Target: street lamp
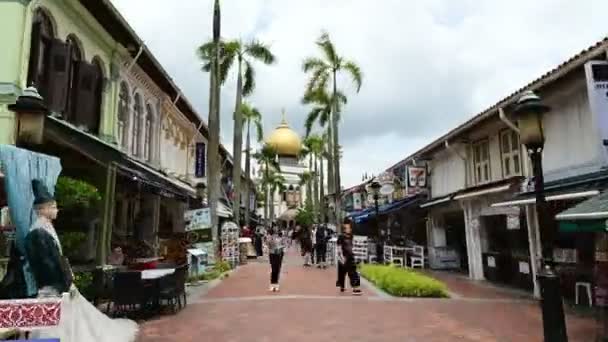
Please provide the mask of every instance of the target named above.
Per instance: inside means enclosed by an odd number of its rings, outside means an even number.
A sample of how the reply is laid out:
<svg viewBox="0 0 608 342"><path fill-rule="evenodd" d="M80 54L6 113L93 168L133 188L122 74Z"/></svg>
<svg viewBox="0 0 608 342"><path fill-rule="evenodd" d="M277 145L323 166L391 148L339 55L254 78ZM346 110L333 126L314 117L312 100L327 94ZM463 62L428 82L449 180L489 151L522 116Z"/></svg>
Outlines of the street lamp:
<svg viewBox="0 0 608 342"><path fill-rule="evenodd" d="M44 123L48 110L42 98L34 87L29 87L24 90L22 95L18 97L16 103L8 106L8 109L16 114L16 141L33 144L41 144L43 140Z"/></svg>
<svg viewBox="0 0 608 342"><path fill-rule="evenodd" d="M542 123L543 114L550 111L550 107L542 103L541 99L533 91L526 91L519 99L514 110L520 132L520 142L525 145L532 163L537 216L542 247L542 266L538 276L541 295L541 307L543 320L544 340L548 342L558 342L567 341L567 334L564 315L562 298L559 278L553 267L552 252L554 237L553 229L551 224L544 192L544 181L542 165L542 154L545 140Z"/></svg>
<svg viewBox="0 0 608 342"><path fill-rule="evenodd" d="M378 204L379 196L381 185L375 177L370 184L370 188L373 196L375 208L375 217L377 237L376 250L377 256L377 261L380 265L384 263L384 253L383 249L384 245L380 231L379 216L379 208Z"/></svg>

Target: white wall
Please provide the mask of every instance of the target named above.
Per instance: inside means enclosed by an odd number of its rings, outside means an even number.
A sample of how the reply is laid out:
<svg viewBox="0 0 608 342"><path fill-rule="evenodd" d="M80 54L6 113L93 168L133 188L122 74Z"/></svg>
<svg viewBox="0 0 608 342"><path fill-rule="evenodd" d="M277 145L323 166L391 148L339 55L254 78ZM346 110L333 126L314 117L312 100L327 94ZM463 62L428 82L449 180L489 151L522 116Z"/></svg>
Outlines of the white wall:
<svg viewBox="0 0 608 342"><path fill-rule="evenodd" d="M545 176L547 181L579 175L600 170L603 163L600 152L602 145L599 135L594 125L594 121L589 104L583 76L565 86L549 95L545 99L552 109L543 119L546 139L543 164Z"/></svg>
<svg viewBox="0 0 608 342"><path fill-rule="evenodd" d="M462 189L465 187L465 165L463 160L455 153L449 150L444 149L434 155L432 160L429 164L431 173L431 197L434 198L446 195ZM464 146L458 145L452 145L461 155L465 156L465 150Z"/></svg>

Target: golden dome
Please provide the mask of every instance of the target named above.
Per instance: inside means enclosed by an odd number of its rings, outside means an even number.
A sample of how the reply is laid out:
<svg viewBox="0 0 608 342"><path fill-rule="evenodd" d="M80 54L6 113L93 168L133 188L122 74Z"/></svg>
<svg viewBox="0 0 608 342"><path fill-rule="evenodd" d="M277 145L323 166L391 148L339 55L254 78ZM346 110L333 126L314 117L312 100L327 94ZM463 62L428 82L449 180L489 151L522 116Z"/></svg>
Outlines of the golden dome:
<svg viewBox="0 0 608 342"><path fill-rule="evenodd" d="M278 155L289 156L297 156L300 152L302 147L300 138L298 134L294 131L290 129L285 119L285 113L283 110L283 118L281 123L266 140L266 143L271 146L274 147Z"/></svg>

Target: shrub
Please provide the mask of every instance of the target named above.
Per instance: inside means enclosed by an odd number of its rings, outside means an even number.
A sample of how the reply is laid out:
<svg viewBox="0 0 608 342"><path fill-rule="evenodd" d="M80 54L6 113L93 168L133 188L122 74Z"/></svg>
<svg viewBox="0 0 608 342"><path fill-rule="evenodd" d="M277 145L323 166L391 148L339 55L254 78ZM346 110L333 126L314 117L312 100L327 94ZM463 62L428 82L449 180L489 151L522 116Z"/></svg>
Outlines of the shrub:
<svg viewBox="0 0 608 342"><path fill-rule="evenodd" d="M85 271L83 272L74 272L74 276L73 281L74 284L82 295L89 300L92 300L93 294L94 296L93 289L93 277L92 272Z"/></svg>
<svg viewBox="0 0 608 342"><path fill-rule="evenodd" d="M360 269L363 276L381 289L394 296L403 297L431 297L444 298L448 297L447 292L447 287L441 282L428 276L412 270L400 268L394 266L372 265L362 265Z"/></svg>
<svg viewBox="0 0 608 342"><path fill-rule="evenodd" d="M224 273L230 271L232 268L229 262L225 261L219 261L214 265L213 269L218 271L220 273Z"/></svg>

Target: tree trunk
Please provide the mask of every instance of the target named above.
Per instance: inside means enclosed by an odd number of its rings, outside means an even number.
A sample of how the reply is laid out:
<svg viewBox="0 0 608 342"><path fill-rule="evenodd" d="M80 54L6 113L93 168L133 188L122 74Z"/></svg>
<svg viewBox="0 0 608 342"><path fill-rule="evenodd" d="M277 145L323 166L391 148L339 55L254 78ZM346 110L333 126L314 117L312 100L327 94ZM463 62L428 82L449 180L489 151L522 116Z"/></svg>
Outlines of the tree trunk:
<svg viewBox="0 0 608 342"><path fill-rule="evenodd" d="M340 167L340 156L339 133L339 123L336 102L335 100L332 114L333 141L334 175L335 179L334 183L335 203L335 217L336 227L340 227L342 211L341 206L341 190ZM337 91L337 84L336 71L334 68L333 75L333 98L335 98Z"/></svg>
<svg viewBox="0 0 608 342"><path fill-rule="evenodd" d="M264 218L268 223L269 221L269 205L270 201L269 197L269 186L267 182L268 182L269 173L268 168L268 163L266 163L265 168L265 180L266 184L264 184L265 198L265 205Z"/></svg>
<svg viewBox="0 0 608 342"><path fill-rule="evenodd" d="M219 144L220 131L219 100L220 86L219 69L220 51L219 47L220 25L220 13L219 0L216 0L214 4L214 13L213 36L215 45L214 58L210 75L210 87L209 108L208 121L209 131L207 156L208 162L208 201L210 209L212 229L212 240L214 244L215 254L219 256L219 245L218 241L219 223L217 212L220 189L220 167Z"/></svg>
<svg viewBox="0 0 608 342"><path fill-rule="evenodd" d="M320 210L321 222L325 222L325 214L326 216L325 208L325 204L324 199L325 195L324 176L324 167L323 158L322 155L319 159L320 166L319 168L320 172L319 177L320 175L320 199L319 197L320 205Z"/></svg>
<svg viewBox="0 0 608 342"><path fill-rule="evenodd" d="M251 198L250 189L251 182L250 159L250 120L247 120L247 125L246 148L246 157L245 166L246 180L247 182L245 192L245 223L248 227L250 223L250 210L251 212L250 203L250 196Z"/></svg>
<svg viewBox="0 0 608 342"><path fill-rule="evenodd" d="M306 201L306 205L314 208L313 195L312 187L310 178L306 182L306 194L307 192ZM312 157L309 153L309 158L308 171L312 173Z"/></svg>
<svg viewBox="0 0 608 342"><path fill-rule="evenodd" d="M333 195L334 191L334 183L335 179L334 174L334 165L332 156L333 154L333 147L332 149L333 143L332 125L331 120L327 128L328 134L327 145L328 175L328 193Z"/></svg>
<svg viewBox="0 0 608 342"><path fill-rule="evenodd" d="M274 205L275 203L274 198L276 190L277 189L273 186L271 186L270 189L270 195L269 193L270 201L269 200L270 205L269 209L270 211L269 215L270 219L269 226L271 226L273 221L274 221Z"/></svg>
<svg viewBox="0 0 608 342"><path fill-rule="evenodd" d="M238 60L238 66L237 89L234 117L233 148L233 170L232 174L233 190L233 211L234 219L238 226L241 227L240 216L240 210L241 202L240 204L241 192L241 170L242 148L243 117L241 112L242 92L242 59L239 55Z"/></svg>
<svg viewBox="0 0 608 342"><path fill-rule="evenodd" d="M313 177L314 182L313 186L314 190L314 199L313 204L314 208L315 218L318 222L320 214L319 197L319 175L318 171L317 154L313 154L314 160L314 179Z"/></svg>

